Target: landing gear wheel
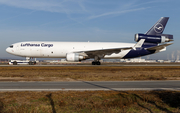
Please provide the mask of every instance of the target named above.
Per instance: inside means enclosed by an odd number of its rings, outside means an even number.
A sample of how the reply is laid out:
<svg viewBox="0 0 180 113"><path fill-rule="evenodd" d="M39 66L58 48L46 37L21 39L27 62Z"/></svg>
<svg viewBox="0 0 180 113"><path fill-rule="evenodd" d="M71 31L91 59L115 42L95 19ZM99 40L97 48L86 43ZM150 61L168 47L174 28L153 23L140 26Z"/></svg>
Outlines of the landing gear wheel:
<svg viewBox="0 0 180 113"><path fill-rule="evenodd" d="M33 65L36 65L36 61L32 62L35 64Z"/></svg>
<svg viewBox="0 0 180 113"><path fill-rule="evenodd" d="M32 62L34 61L29 61L29 65L35 65L36 63L36 61Z"/></svg>
<svg viewBox="0 0 180 113"><path fill-rule="evenodd" d="M33 62L31 61L29 61L29 65L32 65Z"/></svg>
<svg viewBox="0 0 180 113"><path fill-rule="evenodd" d="M95 63L93 60L92 65L96 65L96 61Z"/></svg>
<svg viewBox="0 0 180 113"><path fill-rule="evenodd" d="M99 62L96 62L96 65L101 65L101 62L97 61Z"/></svg>
<svg viewBox="0 0 180 113"><path fill-rule="evenodd" d="M93 60L92 65L101 65L101 62L97 61L98 62L94 61Z"/></svg>
<svg viewBox="0 0 180 113"><path fill-rule="evenodd" d="M13 65L17 65L17 61L15 61L14 60Z"/></svg>

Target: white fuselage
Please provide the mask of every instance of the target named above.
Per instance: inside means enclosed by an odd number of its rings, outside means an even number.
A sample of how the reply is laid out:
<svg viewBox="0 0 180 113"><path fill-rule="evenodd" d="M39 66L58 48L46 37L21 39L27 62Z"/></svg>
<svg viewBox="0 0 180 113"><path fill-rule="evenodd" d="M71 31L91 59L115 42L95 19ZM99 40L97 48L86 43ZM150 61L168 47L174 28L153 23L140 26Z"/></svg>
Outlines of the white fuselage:
<svg viewBox="0 0 180 113"><path fill-rule="evenodd" d="M41 41L21 42L13 44L5 50L9 53L18 56L26 57L26 59L35 58L66 58L67 61L77 62L91 58L95 59L94 60L91 65L98 65L102 64L98 61L103 58L108 59L119 59L123 58L123 59L140 57L143 56L152 54L166 50L166 47L172 44L173 43L164 43L166 42L173 41L173 35L163 34L164 29L169 18L170 17L163 17L158 20L155 25L144 34L136 34L135 37L136 44L131 43L101 42L47 42ZM29 61L30 66L33 63ZM17 64L15 61L13 65Z"/></svg>
<svg viewBox="0 0 180 113"><path fill-rule="evenodd" d="M8 53L19 56L25 57L44 58L66 58L66 56L69 52L70 53L81 51L101 50L105 49L122 48L128 47L132 47L135 45L132 43L119 43L101 42L37 42L39 41L35 42L21 42L13 44L11 45L14 47L8 47L6 50ZM106 54L104 58L121 58L127 54L130 50L125 50L116 54L107 55Z"/></svg>

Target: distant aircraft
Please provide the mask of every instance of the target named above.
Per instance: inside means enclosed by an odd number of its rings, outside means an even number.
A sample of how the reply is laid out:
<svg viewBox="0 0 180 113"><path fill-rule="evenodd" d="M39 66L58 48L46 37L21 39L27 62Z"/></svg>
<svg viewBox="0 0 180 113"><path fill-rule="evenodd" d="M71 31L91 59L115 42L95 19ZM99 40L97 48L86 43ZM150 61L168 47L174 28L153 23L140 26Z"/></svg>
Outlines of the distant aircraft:
<svg viewBox="0 0 180 113"><path fill-rule="evenodd" d="M41 41L21 42L13 44L6 49L7 52L14 55L24 57L31 62L28 64L34 64L29 60L32 58L66 58L67 61L72 62L77 62L88 59L93 58L94 60L91 65L101 65L100 59L123 59L139 57L152 54L166 50L166 47L174 43L166 43L172 41L173 41L173 35L166 34L162 34L169 18L170 17L161 17L157 23L148 31L144 34L135 34L135 38L136 44L131 43L103 42L47 42Z"/></svg>

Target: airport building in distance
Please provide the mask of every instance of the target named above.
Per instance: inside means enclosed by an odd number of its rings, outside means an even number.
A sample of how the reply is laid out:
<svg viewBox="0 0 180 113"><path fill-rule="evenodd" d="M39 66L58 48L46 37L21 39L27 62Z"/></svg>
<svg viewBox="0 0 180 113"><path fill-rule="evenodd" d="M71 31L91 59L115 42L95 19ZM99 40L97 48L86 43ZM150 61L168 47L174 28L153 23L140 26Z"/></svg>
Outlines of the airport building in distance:
<svg viewBox="0 0 180 113"><path fill-rule="evenodd" d="M105 63L180 63L180 60L179 59L173 60L162 60L158 59L160 60L148 59L144 59L140 57L141 58L126 59L104 59L100 60L100 62ZM90 63L93 61L90 59L85 61L79 62L67 62L66 59L60 59L56 60L38 60L36 61L38 65L39 64L71 64L86 63ZM9 64L10 61L14 59L0 59L0 64ZM19 60L21 60L20 58Z"/></svg>

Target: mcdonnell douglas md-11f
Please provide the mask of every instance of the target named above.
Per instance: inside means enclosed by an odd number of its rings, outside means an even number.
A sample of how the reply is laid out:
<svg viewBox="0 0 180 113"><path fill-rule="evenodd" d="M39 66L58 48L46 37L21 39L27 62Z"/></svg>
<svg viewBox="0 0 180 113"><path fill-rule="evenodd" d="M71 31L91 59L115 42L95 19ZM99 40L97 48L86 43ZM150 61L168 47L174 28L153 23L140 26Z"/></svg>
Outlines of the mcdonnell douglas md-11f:
<svg viewBox="0 0 180 113"><path fill-rule="evenodd" d="M66 58L67 61L72 62L77 62L88 59L92 58L93 60L92 65L99 65L101 64L99 60L102 59L123 59L139 57L152 54L163 51L165 51L167 46L168 46L174 43L169 43L167 42L173 41L173 35L166 34L162 34L168 21L169 17L163 17L159 19L159 20L151 29L144 34L135 34L135 38L136 44L131 43L107 42L51 42L37 41L21 42L13 44L6 49L7 52L14 55L24 57L28 60L29 60L29 64L34 64L30 60L30 58Z"/></svg>

